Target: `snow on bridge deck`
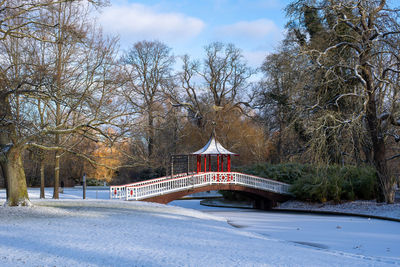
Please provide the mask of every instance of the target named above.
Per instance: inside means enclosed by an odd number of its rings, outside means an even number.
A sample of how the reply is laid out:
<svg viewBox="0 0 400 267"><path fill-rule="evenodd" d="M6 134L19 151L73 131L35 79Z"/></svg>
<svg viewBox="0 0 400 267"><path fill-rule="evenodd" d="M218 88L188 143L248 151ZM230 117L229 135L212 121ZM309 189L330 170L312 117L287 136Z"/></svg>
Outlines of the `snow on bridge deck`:
<svg viewBox="0 0 400 267"><path fill-rule="evenodd" d="M110 186L110 199L141 200L147 200L162 203L167 203L175 198L174 197L162 200L157 199L157 197L174 194L178 197L178 192L192 192L196 189L196 192L219 189L222 190L230 190L228 189L239 190L243 189L246 191L253 192L248 189L269 193L276 195L282 195L286 197L290 196L288 184L269 179L259 177L251 175L235 172L207 172L203 173L193 174L188 175L186 174L176 175L172 178L169 176L118 186Z"/></svg>

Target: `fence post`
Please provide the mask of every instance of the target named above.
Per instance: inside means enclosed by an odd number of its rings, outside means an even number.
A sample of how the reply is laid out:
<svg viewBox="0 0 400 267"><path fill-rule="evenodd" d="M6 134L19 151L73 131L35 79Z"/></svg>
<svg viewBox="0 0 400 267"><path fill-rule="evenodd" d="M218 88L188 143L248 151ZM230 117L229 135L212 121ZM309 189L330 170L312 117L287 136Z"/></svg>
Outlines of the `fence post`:
<svg viewBox="0 0 400 267"><path fill-rule="evenodd" d="M84 173L83 176L83 199L86 199L86 173Z"/></svg>

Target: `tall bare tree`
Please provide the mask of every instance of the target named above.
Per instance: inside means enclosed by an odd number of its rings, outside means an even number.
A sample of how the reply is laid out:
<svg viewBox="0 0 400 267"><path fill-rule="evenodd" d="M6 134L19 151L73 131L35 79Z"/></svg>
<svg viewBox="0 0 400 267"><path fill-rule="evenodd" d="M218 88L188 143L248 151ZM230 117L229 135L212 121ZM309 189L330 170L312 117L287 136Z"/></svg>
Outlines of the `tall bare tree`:
<svg viewBox="0 0 400 267"><path fill-rule="evenodd" d="M180 86L184 92L180 94L170 94L175 107L183 107L187 109L190 117L194 120L198 127L203 128L207 122L207 116L211 114L211 120L216 121L220 110L241 110L244 106L248 105L249 100L245 99L244 95L249 94L249 79L255 72L246 64L241 51L232 44L226 44L215 42L205 47L205 57L202 63L198 61L192 61L189 56L185 55L182 59L183 63L182 70L179 76Z"/></svg>
<svg viewBox="0 0 400 267"><path fill-rule="evenodd" d="M40 44L53 44L51 39L43 40L37 30L41 26L50 30L57 26L43 21L43 15L58 7L61 2L66 2L70 4L76 1L4 1L1 15L6 15L1 22L6 30L2 38L1 49L2 56L0 62L1 87L0 96L0 130L1 166L7 183L8 193L8 205L29 205L25 176L21 157L24 150L29 147L55 151L66 151L83 157L90 161L91 159L70 147L64 144L50 145L41 141L59 135L77 135L94 140L103 140L98 135L107 136L103 130L103 124L116 125L115 121L124 107L116 99L112 89L116 86L111 78L114 69L113 54L114 41L105 41L100 35L92 33L92 38L86 37L85 48L76 56L79 60L72 66L80 69L79 74L65 84L64 91L60 94L57 85L57 72L51 72L54 66L58 66L56 59L52 63L51 58L56 58L53 53L49 54L45 61L33 61L37 52L37 46L32 46L29 40L35 40ZM60 103L60 108L64 113L69 115L69 119L53 124L49 123L55 118L57 107L54 103ZM47 118L40 122L40 113Z"/></svg>
<svg viewBox="0 0 400 267"><path fill-rule="evenodd" d="M125 79L126 81L123 92L126 97L127 101L132 108L139 116L136 120L145 119L143 130L147 144L147 153L148 159L153 158L156 132L156 122L165 116L164 112L165 96L165 92L169 87L173 86L172 68L174 63L174 58L171 53L171 49L164 44L158 41L142 41L134 44L130 50L125 54L122 60L125 66Z"/></svg>

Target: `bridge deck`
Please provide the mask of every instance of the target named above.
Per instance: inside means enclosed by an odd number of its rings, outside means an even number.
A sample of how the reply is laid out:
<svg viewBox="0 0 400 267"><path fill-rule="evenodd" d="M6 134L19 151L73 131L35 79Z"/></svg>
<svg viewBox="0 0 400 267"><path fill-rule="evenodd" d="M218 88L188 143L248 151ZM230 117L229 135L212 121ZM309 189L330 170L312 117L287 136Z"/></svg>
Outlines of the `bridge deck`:
<svg viewBox="0 0 400 267"><path fill-rule="evenodd" d="M168 194L173 194L177 192L192 190L204 187L219 185L224 188L229 185L234 186L232 185L284 195L290 195L289 190L289 186L290 185L273 180L236 172L208 172L204 173L187 175L178 175L171 178L170 176L119 186L110 186L110 199L141 200L151 199L160 196Z"/></svg>

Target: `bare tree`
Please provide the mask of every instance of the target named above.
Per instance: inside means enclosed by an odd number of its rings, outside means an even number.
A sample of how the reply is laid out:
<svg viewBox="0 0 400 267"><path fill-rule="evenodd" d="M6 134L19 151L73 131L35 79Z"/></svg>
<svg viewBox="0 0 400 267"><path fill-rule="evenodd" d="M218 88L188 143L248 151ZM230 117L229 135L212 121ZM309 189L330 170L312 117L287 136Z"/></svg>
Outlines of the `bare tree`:
<svg viewBox="0 0 400 267"><path fill-rule="evenodd" d="M142 41L134 44L130 50L125 54L122 60L125 66L125 78L126 82L123 91L128 103L139 116L135 120L145 120L143 130L147 144L147 153L148 159L151 159L154 153L154 149L156 132L156 122L165 116L164 111L165 96L164 92L173 85L172 69L174 62L174 58L169 47L162 43L157 41Z"/></svg>
<svg viewBox="0 0 400 267"><path fill-rule="evenodd" d="M183 62L182 71L179 75L180 86L184 90L180 95L176 92L170 95L175 107L183 107L188 110L190 116L196 123L198 127L203 128L207 122L206 118L207 114L213 114L211 120L216 121L219 113L218 112L224 110L238 110L242 111L242 108L249 105L249 99L244 99L242 95L249 94L249 79L254 73L247 65L240 50L231 44L226 45L221 43L216 42L205 47L205 58L202 64L197 61L192 61L187 55L182 58Z"/></svg>
<svg viewBox="0 0 400 267"><path fill-rule="evenodd" d="M49 46L54 44L50 38L43 40L41 35L37 34L35 27L42 26L50 30L57 25L50 23L43 23L42 14L57 8L64 2L71 4L75 1L5 1L6 4L13 3L11 7L6 5L4 10L14 15L8 18L7 23L1 22L11 29L4 37L1 46L0 71L1 78L0 105L0 131L1 165L8 183L8 205L29 205L25 176L21 157L24 150L29 147L35 147L43 150L68 152L82 157L93 163L91 158L74 149L73 145L63 142L52 144L42 140L48 140L55 136L63 135L67 141L69 137L76 135L96 141L110 140L104 130L104 125L118 125L116 119L124 113L124 105L119 104L114 90L117 85L113 81L112 77L116 66L113 61L115 40L104 40L101 35L91 31L92 36L85 37L85 44L75 56L77 60L68 67L74 69L74 77L65 77L61 89L60 72L55 71L60 65L56 54L48 53L45 59L37 61L38 53L40 45L44 45L43 49L50 52ZM56 118L58 106L63 119ZM36 40L38 45L32 45L29 40ZM33 8L26 8L28 3Z"/></svg>

